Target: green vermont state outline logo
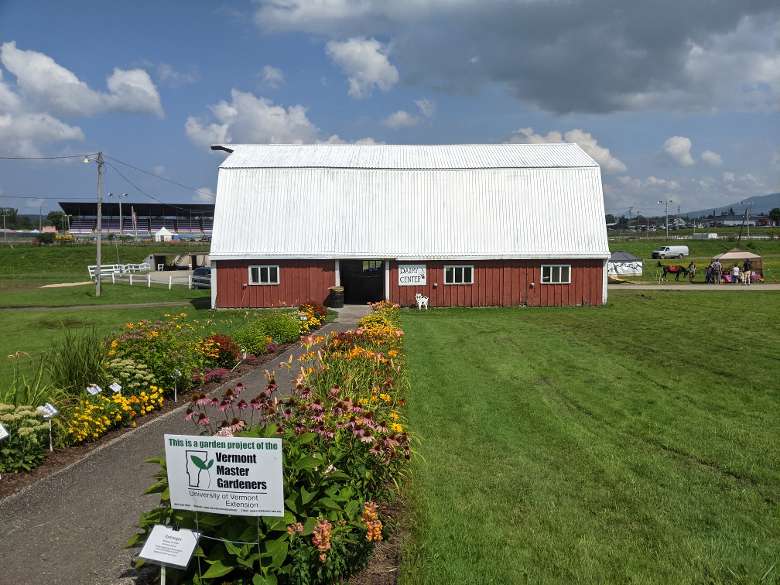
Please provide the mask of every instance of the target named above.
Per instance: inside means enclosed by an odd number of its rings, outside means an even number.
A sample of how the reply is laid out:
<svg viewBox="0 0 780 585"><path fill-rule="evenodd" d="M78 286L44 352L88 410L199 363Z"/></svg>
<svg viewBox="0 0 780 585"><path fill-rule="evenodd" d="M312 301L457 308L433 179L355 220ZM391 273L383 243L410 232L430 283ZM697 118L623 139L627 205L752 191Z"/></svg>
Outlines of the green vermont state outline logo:
<svg viewBox="0 0 780 585"><path fill-rule="evenodd" d="M186 450L186 471L188 478L188 485L192 488L209 489L211 484L211 475L210 470L214 463L214 459L208 460L208 452L201 450Z"/></svg>

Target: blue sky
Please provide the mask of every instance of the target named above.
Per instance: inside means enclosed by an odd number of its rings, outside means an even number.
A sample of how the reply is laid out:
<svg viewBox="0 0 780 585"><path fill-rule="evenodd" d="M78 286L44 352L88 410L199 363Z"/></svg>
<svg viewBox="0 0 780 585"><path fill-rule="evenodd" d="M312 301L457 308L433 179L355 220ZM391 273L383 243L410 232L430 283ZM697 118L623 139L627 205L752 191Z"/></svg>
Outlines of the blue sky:
<svg viewBox="0 0 780 585"><path fill-rule="evenodd" d="M220 157L207 149L210 142L365 141L392 143L438 143L576 141L602 165L607 210L650 213L659 208L657 200L670 198L684 210L712 207L780 190L780 11L775 2L685 1L626 4L620 0L525 1L403 0L276 0L249 2L28 2L0 0L0 156L80 153L99 151L197 189L184 189L119 166L143 190L169 202L210 200ZM94 168L75 162L0 162L0 204L26 210L55 209L54 197L94 194ZM129 192L131 201L146 199L109 167L106 191ZM13 199L16 194L43 199Z"/></svg>

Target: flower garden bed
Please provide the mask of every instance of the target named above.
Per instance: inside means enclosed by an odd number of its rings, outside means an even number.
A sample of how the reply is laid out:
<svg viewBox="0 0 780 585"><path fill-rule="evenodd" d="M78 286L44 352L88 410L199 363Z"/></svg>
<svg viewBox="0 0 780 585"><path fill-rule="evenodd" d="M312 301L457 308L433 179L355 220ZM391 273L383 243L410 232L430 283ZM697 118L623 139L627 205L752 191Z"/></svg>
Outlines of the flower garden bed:
<svg viewBox="0 0 780 585"><path fill-rule="evenodd" d="M299 313L247 314L246 322L235 332L264 349L259 356L240 357L245 346L236 344L230 336L214 331L214 322L184 322L179 315L168 315L164 321L128 323L122 332L105 339L68 339L48 356L50 364L45 372L42 367L34 379L15 379L8 391L0 394L0 404L11 403L0 407L0 421L11 431L13 442L7 439L0 444L0 498L7 496L38 480L84 457L97 446L180 406L192 390L207 393L267 362L286 350L297 337L322 325L323 320L308 305ZM38 427L16 431L16 409L26 408L34 413L36 407L46 402L55 403L60 412L53 425L55 452L48 452L48 425L38 418ZM105 390L95 396L89 396L83 388L89 383L99 383ZM122 385L121 392L113 393L106 387L116 381ZM172 384L178 385L179 402L173 403ZM261 324L267 317L269 322L267 329Z"/></svg>
<svg viewBox="0 0 780 585"><path fill-rule="evenodd" d="M185 416L193 425L193 434L228 436L279 437L283 439L285 512L281 519L200 514L200 529L212 538L201 539L188 570L167 575L174 582L225 585L243 583L336 583L356 574L368 561L376 545L388 536L388 521L411 454L411 442L405 428L403 409L407 387L402 347L403 333L398 326L398 307L379 302L356 330L303 338L299 361L286 364L297 373L291 395L281 397L273 375L255 398L245 398L242 384L230 385L219 398L194 393ZM147 493L160 493L160 504L142 516L130 546L141 544L156 523L195 529L196 521L193 513L170 508L165 462L161 459L157 480Z"/></svg>

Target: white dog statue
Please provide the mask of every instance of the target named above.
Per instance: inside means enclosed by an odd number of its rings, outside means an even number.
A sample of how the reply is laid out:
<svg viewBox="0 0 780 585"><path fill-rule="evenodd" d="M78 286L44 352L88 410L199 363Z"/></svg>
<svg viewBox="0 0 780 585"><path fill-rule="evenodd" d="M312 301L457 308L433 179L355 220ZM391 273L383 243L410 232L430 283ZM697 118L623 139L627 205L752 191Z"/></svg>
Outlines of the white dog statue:
<svg viewBox="0 0 780 585"><path fill-rule="evenodd" d="M429 301L429 297L425 296L420 293L416 293L415 297L418 309L421 310L424 306L427 311L428 309Z"/></svg>

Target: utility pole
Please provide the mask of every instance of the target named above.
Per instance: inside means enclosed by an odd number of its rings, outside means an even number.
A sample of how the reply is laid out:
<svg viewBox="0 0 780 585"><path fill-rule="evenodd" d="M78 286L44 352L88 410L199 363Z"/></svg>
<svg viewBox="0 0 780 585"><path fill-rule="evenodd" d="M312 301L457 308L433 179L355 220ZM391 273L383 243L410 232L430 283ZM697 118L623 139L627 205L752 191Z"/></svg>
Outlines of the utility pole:
<svg viewBox="0 0 780 585"><path fill-rule="evenodd" d="M95 271L96 289L96 297L101 297L101 272L102 250L102 218L103 186L104 160L102 152L98 152L94 161L97 165L97 215L96 238L96 267ZM89 155L82 160L86 164L92 162Z"/></svg>
<svg viewBox="0 0 780 585"><path fill-rule="evenodd" d="M6 220L6 216L9 215L9 209L5 208L4 207L2 211L3 221L3 228L4 244L7 244L7 239Z"/></svg>
<svg viewBox="0 0 780 585"><path fill-rule="evenodd" d="M658 204L664 203L665 205L665 225L666 237L668 240L669 234L669 204L670 200L667 199L663 201L659 200Z"/></svg>
<svg viewBox="0 0 780 585"><path fill-rule="evenodd" d="M43 205L40 205L39 208L39 232L42 232L42 213Z"/></svg>

